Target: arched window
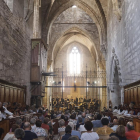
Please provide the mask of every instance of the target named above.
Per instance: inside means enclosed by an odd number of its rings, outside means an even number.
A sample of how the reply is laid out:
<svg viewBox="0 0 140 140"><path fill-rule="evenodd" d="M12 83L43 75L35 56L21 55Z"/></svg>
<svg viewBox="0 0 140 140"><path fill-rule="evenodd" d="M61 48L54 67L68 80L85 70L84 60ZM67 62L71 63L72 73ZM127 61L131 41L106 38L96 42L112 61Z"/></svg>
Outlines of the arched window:
<svg viewBox="0 0 140 140"><path fill-rule="evenodd" d="M70 59L69 63L70 61L69 65L70 63L70 74L80 74L80 54L78 49L76 48L78 47L73 47L70 53L69 61Z"/></svg>

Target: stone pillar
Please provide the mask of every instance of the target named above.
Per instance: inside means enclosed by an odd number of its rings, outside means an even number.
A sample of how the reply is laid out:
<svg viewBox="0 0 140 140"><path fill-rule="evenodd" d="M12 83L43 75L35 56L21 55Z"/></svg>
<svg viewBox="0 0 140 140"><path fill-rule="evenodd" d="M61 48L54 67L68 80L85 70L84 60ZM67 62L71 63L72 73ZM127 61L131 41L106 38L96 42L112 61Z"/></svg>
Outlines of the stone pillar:
<svg viewBox="0 0 140 140"><path fill-rule="evenodd" d="M113 107L118 106L118 97L117 93L114 92L114 90L111 90L110 93L110 99L112 102L112 107L115 108Z"/></svg>
<svg viewBox="0 0 140 140"><path fill-rule="evenodd" d="M34 0L34 10L33 23L33 38L40 38L40 27L39 29L40 22L39 13L39 9L41 5L41 0Z"/></svg>
<svg viewBox="0 0 140 140"><path fill-rule="evenodd" d="M107 94L107 108L109 108L109 106L110 94L111 93L109 89L109 86L106 90Z"/></svg>
<svg viewBox="0 0 140 140"><path fill-rule="evenodd" d="M125 103L124 102L124 88L122 86L121 91L121 104Z"/></svg>

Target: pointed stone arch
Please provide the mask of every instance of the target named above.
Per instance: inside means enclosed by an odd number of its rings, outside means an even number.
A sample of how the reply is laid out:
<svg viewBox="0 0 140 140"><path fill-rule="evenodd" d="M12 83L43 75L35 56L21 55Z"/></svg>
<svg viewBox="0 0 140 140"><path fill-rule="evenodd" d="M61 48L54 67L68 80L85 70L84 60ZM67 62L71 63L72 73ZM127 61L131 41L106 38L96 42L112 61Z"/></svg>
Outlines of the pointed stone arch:
<svg viewBox="0 0 140 140"><path fill-rule="evenodd" d="M62 40L61 46L60 45L59 48L60 50L60 46L61 48L65 43L66 41L74 35L76 34L80 34L86 37L90 40L93 45L96 55L96 59L98 60L99 55L98 57L98 52L94 43L91 38L90 34L86 31L82 29L78 28L80 27L73 26L75 27L70 28L62 34L60 38L56 41L54 46L51 48L50 49L48 55L50 56L47 56L53 60L53 54L54 50L57 46L58 43L59 45L59 43L64 36L66 37L64 38L66 39ZM72 32L73 31L75 32Z"/></svg>
<svg viewBox="0 0 140 140"><path fill-rule="evenodd" d="M96 8L98 9L94 9L92 8L87 4L81 0L73 0L65 1L64 3L59 1L55 2L57 1L54 2L54 6L52 6L52 8L50 12L50 16L46 19L46 23L47 27L46 26L47 32L47 41L49 45L49 35L51 28L52 25L54 21L62 12L71 7L74 5L75 5L87 13L95 22L98 29L99 34L100 38L100 45L102 48L103 46L105 50L106 49L106 45L105 45L107 40L106 33L107 33L106 26L106 19L101 5L99 1L95 0ZM46 30L44 30L41 32L46 32ZM57 4L57 8L55 7ZM97 12L98 10L98 14Z"/></svg>

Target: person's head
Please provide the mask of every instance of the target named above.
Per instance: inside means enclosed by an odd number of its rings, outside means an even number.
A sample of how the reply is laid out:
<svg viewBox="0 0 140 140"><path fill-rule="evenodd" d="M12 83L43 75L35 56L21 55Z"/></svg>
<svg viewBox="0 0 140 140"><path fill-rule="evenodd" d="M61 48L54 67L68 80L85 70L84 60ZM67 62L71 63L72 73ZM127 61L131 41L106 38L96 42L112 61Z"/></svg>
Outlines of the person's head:
<svg viewBox="0 0 140 140"><path fill-rule="evenodd" d="M66 115L64 118L65 123L66 122L68 121L68 117Z"/></svg>
<svg viewBox="0 0 140 140"><path fill-rule="evenodd" d="M93 123L92 125L91 121L87 121L87 123L86 121L84 127L85 127L87 131L91 131L93 127Z"/></svg>
<svg viewBox="0 0 140 140"><path fill-rule="evenodd" d="M36 122L36 126L39 127L41 127L42 123L42 121L41 120L37 120Z"/></svg>
<svg viewBox="0 0 140 140"><path fill-rule="evenodd" d="M80 111L79 110L78 115L81 115L83 113Z"/></svg>
<svg viewBox="0 0 140 140"><path fill-rule="evenodd" d="M97 116L97 120L101 120L102 117L101 114L98 114Z"/></svg>
<svg viewBox="0 0 140 140"><path fill-rule="evenodd" d="M107 140L118 140L120 139L115 136L112 136Z"/></svg>
<svg viewBox="0 0 140 140"><path fill-rule="evenodd" d="M13 132L18 128L20 128L20 126L16 124L13 124L12 127L12 132Z"/></svg>
<svg viewBox="0 0 140 140"><path fill-rule="evenodd" d="M118 128L116 130L116 134L119 136L124 137L125 135L125 127L122 125L118 126Z"/></svg>
<svg viewBox="0 0 140 140"><path fill-rule="evenodd" d="M74 126L73 122L69 122L68 124L72 129L73 130L74 130Z"/></svg>
<svg viewBox="0 0 140 140"><path fill-rule="evenodd" d="M89 118L85 118L84 121L85 124L88 120L89 122Z"/></svg>
<svg viewBox="0 0 140 140"><path fill-rule="evenodd" d="M17 125L21 126L22 124L22 120L21 119L17 119L16 122Z"/></svg>
<svg viewBox="0 0 140 140"><path fill-rule="evenodd" d="M75 115L73 113L70 117L71 119L75 119Z"/></svg>
<svg viewBox="0 0 140 140"><path fill-rule="evenodd" d="M85 118L86 116L86 114L84 113L82 113L82 117Z"/></svg>
<svg viewBox="0 0 140 140"><path fill-rule="evenodd" d="M128 130L129 131L134 130L134 126L133 122L128 122L126 126Z"/></svg>
<svg viewBox="0 0 140 140"><path fill-rule="evenodd" d="M30 124L33 125L35 125L36 121L36 119L35 118L31 118L30 120Z"/></svg>
<svg viewBox="0 0 140 140"><path fill-rule="evenodd" d="M117 106L115 106L114 109L117 109Z"/></svg>
<svg viewBox="0 0 140 140"><path fill-rule="evenodd" d="M34 117L37 121L38 120L38 116L33 116L33 119Z"/></svg>
<svg viewBox="0 0 140 140"><path fill-rule="evenodd" d="M114 125L118 125L118 119L114 119L113 122Z"/></svg>
<svg viewBox="0 0 140 140"><path fill-rule="evenodd" d="M3 106L7 108L8 104L9 103L5 102L4 101Z"/></svg>
<svg viewBox="0 0 140 140"><path fill-rule="evenodd" d="M47 116L44 120L44 124L48 124L49 120L49 118Z"/></svg>
<svg viewBox="0 0 140 140"><path fill-rule="evenodd" d="M89 114L89 110L88 111L87 109L86 114Z"/></svg>
<svg viewBox="0 0 140 140"><path fill-rule="evenodd" d="M74 136L71 136L71 138L70 136L68 140L79 140L78 137Z"/></svg>
<svg viewBox="0 0 140 140"><path fill-rule="evenodd" d="M25 122L24 125L24 130L30 130L31 128L31 126L29 122Z"/></svg>
<svg viewBox="0 0 140 140"><path fill-rule="evenodd" d="M63 115L61 115L61 119L64 119L66 117Z"/></svg>
<svg viewBox="0 0 140 140"><path fill-rule="evenodd" d="M101 122L103 126L106 125L110 124L109 123L109 119L107 118L102 118Z"/></svg>
<svg viewBox="0 0 140 140"><path fill-rule="evenodd" d="M19 140L23 139L25 135L25 133L23 129L19 128L17 128L14 133L15 137Z"/></svg>
<svg viewBox="0 0 140 140"><path fill-rule="evenodd" d="M118 121L118 125L124 125L125 127L125 122L124 118L120 117Z"/></svg>
<svg viewBox="0 0 140 140"><path fill-rule="evenodd" d="M40 108L38 112L38 114L39 112L42 116L43 112Z"/></svg>
<svg viewBox="0 0 140 140"><path fill-rule="evenodd" d="M132 111L128 112L132 115L134 114L134 110L130 110Z"/></svg>
<svg viewBox="0 0 140 140"><path fill-rule="evenodd" d="M67 134L71 134L72 129L71 126L67 125L65 129L65 133Z"/></svg>
<svg viewBox="0 0 140 140"><path fill-rule="evenodd" d="M62 118L60 121L59 119L59 126L61 127L65 126L65 122Z"/></svg>

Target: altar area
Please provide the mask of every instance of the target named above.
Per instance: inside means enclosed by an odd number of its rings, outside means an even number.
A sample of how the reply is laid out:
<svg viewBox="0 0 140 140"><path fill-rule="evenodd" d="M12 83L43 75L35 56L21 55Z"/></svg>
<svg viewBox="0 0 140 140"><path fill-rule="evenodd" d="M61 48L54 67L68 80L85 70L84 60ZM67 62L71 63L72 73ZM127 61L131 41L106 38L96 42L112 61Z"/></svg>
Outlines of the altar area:
<svg viewBox="0 0 140 140"><path fill-rule="evenodd" d="M50 94L49 99L49 105L53 105L52 100L53 99L59 98L60 99L66 99L70 100L73 99L73 103L76 98L80 99L80 98L88 100L90 100L90 101L95 99L100 101L101 103L100 107L102 110L102 108L107 106L107 98L106 79L106 75L105 71L83 71L78 75L70 75L69 72L65 71L62 71L62 69L56 69L54 72L56 76L50 77L48 79L49 84L50 85L46 86L46 92L48 92ZM53 109L53 106L52 107Z"/></svg>

